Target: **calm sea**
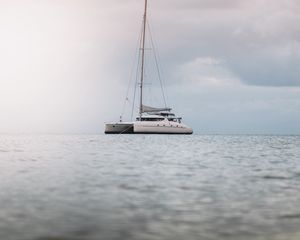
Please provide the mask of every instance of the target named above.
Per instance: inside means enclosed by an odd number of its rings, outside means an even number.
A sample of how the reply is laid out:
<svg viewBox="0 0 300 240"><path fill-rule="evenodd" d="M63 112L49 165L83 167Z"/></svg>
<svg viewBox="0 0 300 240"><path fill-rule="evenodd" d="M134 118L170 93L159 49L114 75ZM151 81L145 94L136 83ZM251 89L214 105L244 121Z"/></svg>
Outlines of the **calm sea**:
<svg viewBox="0 0 300 240"><path fill-rule="evenodd" d="M0 135L0 240L99 240L103 239L168 240L222 240L226 239L241 240L300 240L300 136L208 136L194 135L190 136L124 135L107 136L103 135L18 136Z"/></svg>

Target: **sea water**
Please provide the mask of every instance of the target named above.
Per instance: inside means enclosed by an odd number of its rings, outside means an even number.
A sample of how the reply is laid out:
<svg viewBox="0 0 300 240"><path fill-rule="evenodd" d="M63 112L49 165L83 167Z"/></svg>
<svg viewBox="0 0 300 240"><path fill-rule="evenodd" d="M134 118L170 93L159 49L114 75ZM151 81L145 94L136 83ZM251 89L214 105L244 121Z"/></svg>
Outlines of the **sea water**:
<svg viewBox="0 0 300 240"><path fill-rule="evenodd" d="M252 239L285 240L300 240L300 136L226 136L218 135L204 136L200 135L184 136L152 135L36 135L32 136L20 135L0 135L0 240L97 240L101 239L172 240L221 240L225 239L244 240Z"/></svg>

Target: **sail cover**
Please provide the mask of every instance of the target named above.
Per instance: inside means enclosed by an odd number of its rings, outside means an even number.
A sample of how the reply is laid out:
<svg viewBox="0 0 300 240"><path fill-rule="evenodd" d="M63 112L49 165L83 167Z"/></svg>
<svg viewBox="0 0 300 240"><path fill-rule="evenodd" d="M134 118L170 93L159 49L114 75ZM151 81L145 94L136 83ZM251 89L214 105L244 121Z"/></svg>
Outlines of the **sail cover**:
<svg viewBox="0 0 300 240"><path fill-rule="evenodd" d="M156 108L148 106L142 105L142 112L145 113L157 112L166 111L171 111L172 109L167 107L165 108Z"/></svg>

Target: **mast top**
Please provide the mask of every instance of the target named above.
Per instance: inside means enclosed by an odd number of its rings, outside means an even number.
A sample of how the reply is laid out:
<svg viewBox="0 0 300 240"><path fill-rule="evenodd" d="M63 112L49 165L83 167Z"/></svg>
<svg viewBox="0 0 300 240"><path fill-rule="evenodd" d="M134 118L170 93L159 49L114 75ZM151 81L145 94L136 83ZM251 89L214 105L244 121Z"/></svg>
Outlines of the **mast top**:
<svg viewBox="0 0 300 240"><path fill-rule="evenodd" d="M147 5L148 0L145 0L145 15L147 11L147 7L148 3Z"/></svg>

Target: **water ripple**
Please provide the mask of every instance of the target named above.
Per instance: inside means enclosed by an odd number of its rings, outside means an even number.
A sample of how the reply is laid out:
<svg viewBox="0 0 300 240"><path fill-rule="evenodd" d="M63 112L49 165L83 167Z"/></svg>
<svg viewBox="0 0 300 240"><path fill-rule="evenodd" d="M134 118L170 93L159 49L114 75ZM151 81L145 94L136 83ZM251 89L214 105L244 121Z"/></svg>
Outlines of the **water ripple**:
<svg viewBox="0 0 300 240"><path fill-rule="evenodd" d="M294 136L145 136L106 136L102 135L62 136L24 136L3 136L0 140L0 201L2 208L0 212L0 239L27 240L97 240L101 239L110 240L125 239L142 240L177 240L181 239L198 240L217 240L221 239L240 240L298 240L300 221L300 167L300 136Z"/></svg>

